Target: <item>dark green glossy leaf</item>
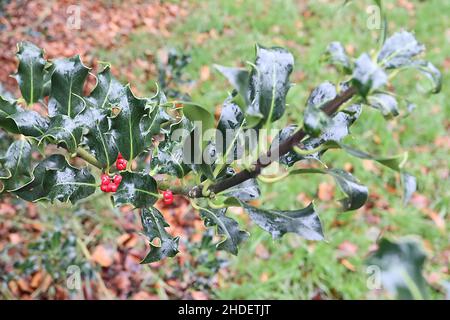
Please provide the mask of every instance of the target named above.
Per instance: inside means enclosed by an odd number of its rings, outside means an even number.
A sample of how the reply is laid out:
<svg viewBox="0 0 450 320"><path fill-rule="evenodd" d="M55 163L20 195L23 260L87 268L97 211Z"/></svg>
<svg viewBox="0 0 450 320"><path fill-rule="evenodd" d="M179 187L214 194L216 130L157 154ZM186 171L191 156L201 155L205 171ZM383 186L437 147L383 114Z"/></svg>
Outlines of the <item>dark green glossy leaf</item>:
<svg viewBox="0 0 450 320"><path fill-rule="evenodd" d="M110 70L110 65L106 65L104 69L97 75L97 82L96 86L90 94L90 96L86 98L86 101L92 106L96 108L103 109L109 109L111 105L118 104L123 96L126 94L126 88L113 77Z"/></svg>
<svg viewBox="0 0 450 320"><path fill-rule="evenodd" d="M118 150L113 136L110 131L109 110L95 109L88 106L81 114L77 116L77 122L84 128L88 129L85 135L85 144L94 157L101 163L103 168L110 168L115 163L118 154Z"/></svg>
<svg viewBox="0 0 450 320"><path fill-rule="evenodd" d="M238 159L242 156L243 148L242 142L240 138L243 132L244 123L245 123L244 115L238 105L232 102L232 97L229 97L223 104L217 127L216 140L215 146L218 153L223 156L228 163L234 160Z"/></svg>
<svg viewBox="0 0 450 320"><path fill-rule="evenodd" d="M385 118L389 118L394 117L399 115L398 105L397 101L392 95L383 93L375 93L375 94L368 96L367 99L369 105L377 109L382 113Z"/></svg>
<svg viewBox="0 0 450 320"><path fill-rule="evenodd" d="M78 146L81 140L83 130L82 128L83 124L76 120L68 116L63 115L59 115L52 118L51 119L49 128L41 138L41 141L48 138L53 139L56 144L63 144L71 153L75 153Z"/></svg>
<svg viewBox="0 0 450 320"><path fill-rule="evenodd" d="M265 120L274 121L278 120L284 114L285 108L285 102L287 93L291 85L289 81L289 77L293 69L294 59L291 53L284 49L277 47L267 48L257 45L256 48L256 57L255 64L251 72L249 86L250 92L249 96L250 104L246 112L251 116L259 117Z"/></svg>
<svg viewBox="0 0 450 320"><path fill-rule="evenodd" d="M183 151L182 144L176 141L165 141L160 143L158 147L155 150L151 163L151 169L160 174L166 174L178 177L179 178L183 177L191 171L191 167L187 165L183 159Z"/></svg>
<svg viewBox="0 0 450 320"><path fill-rule="evenodd" d="M322 230L322 226L319 217L315 211L312 203L307 207L303 209L290 211L276 210L270 210L258 208L249 205L242 201L241 204L247 211L254 222L263 229L271 234L273 238L279 238L289 232L295 233L303 237L308 240L323 240L324 236Z"/></svg>
<svg viewBox="0 0 450 320"><path fill-rule="evenodd" d="M49 200L52 202L56 200L63 202L69 202L74 203L89 196L95 192L96 186L95 179L91 174L87 168L78 169L73 167L68 163L63 155L56 154L47 158L38 164L33 171L33 180L28 184L17 190L15 194L28 201Z"/></svg>
<svg viewBox="0 0 450 320"><path fill-rule="evenodd" d="M401 172L401 177L403 188L403 202L405 206L409 201L414 192L416 191L417 187L417 182L415 177L405 172Z"/></svg>
<svg viewBox="0 0 450 320"><path fill-rule="evenodd" d="M324 55L326 60L330 63L336 66L341 69L345 72L347 73L351 73L352 67L351 62L345 51L344 47L343 46L340 42L331 42L328 46Z"/></svg>
<svg viewBox="0 0 450 320"><path fill-rule="evenodd" d="M122 172L122 181L117 191L113 195L114 204L117 206L127 204L131 204L137 208L142 208L151 207L157 200L157 193L158 193L156 181L148 174L144 174L128 172Z"/></svg>
<svg viewBox="0 0 450 320"><path fill-rule="evenodd" d="M242 68L227 67L219 65L213 65L230 83L243 98L246 103L246 106L250 104L249 101L249 81L250 73L246 69Z"/></svg>
<svg viewBox="0 0 450 320"><path fill-rule="evenodd" d="M387 80L387 75L377 64L373 62L368 54L364 53L356 60L355 64L355 68L353 72L353 83L363 97L366 97L370 91L375 90L386 84Z"/></svg>
<svg viewBox="0 0 450 320"><path fill-rule="evenodd" d="M6 100L0 96L0 126L12 133L20 133L26 136L37 137L45 133L49 125L48 120L33 110L25 110L18 105L16 101L10 101Z"/></svg>
<svg viewBox="0 0 450 320"><path fill-rule="evenodd" d="M334 85L328 82L324 82L314 89L311 93L307 101L306 109L304 115L304 128L307 133L312 136L316 136L320 134L325 127L331 122L331 118L321 111L321 106L325 103L335 98L337 94L336 90Z"/></svg>
<svg viewBox="0 0 450 320"><path fill-rule="evenodd" d="M11 144L5 154L0 158L0 162L2 166L3 176L8 179L1 178L4 186L4 190L9 191L14 191L32 180L31 173L31 160L32 146L26 139L20 139L22 140L15 141Z"/></svg>
<svg viewBox="0 0 450 320"><path fill-rule="evenodd" d="M224 192L223 193L224 196L230 197L234 197L240 200L245 201L255 200L255 199L259 198L260 194L260 190L257 182L256 179L250 179L243 182L228 189Z"/></svg>
<svg viewBox="0 0 450 320"><path fill-rule="evenodd" d="M30 105L38 101L43 95L44 78L46 61L43 56L43 50L29 42L22 42L18 44L17 57L19 61L18 70L15 77L19 85L24 100Z"/></svg>
<svg viewBox="0 0 450 320"><path fill-rule="evenodd" d="M148 116L148 110L146 107L147 100L135 97L129 86L126 86L125 94L120 96L114 106L120 110L118 114L111 119L111 133L118 149L126 160L131 160L138 156L143 151L151 145L151 137L148 137L148 133L143 122L143 118Z"/></svg>
<svg viewBox="0 0 450 320"><path fill-rule="evenodd" d="M410 63L412 58L419 54L425 50L425 46L417 41L413 34L409 32L405 31L401 31L394 34L390 37L386 39L377 59L379 64L387 69L392 68L398 68L406 65Z"/></svg>
<svg viewBox="0 0 450 320"><path fill-rule="evenodd" d="M325 170L319 169L297 169L290 172L289 175L314 173L323 174L330 174L334 179L341 189L348 197L340 200L344 211L355 210L363 206L366 202L368 198L368 191L367 187L362 185L349 173L343 170L339 169L329 169Z"/></svg>
<svg viewBox="0 0 450 320"><path fill-rule="evenodd" d="M169 226L160 212L155 207L151 207L147 209L142 209L141 214L141 219L144 230L144 234L150 239L151 250L141 262L143 264L155 262L168 257L174 257L179 252L178 247L179 237L173 237L164 229ZM158 244L154 243L156 239L158 239Z"/></svg>
<svg viewBox="0 0 450 320"><path fill-rule="evenodd" d="M216 245L218 250L224 250L233 254L236 255L238 254L238 247L240 243L248 239L249 235L247 231L240 230L239 224L233 219L227 216L226 215L227 208L222 209L200 208L200 213L201 217L204 221L206 227L215 227L217 235L221 236L221 241Z"/></svg>
<svg viewBox="0 0 450 320"><path fill-rule="evenodd" d="M367 265L375 266L380 269L380 274L373 275L381 277L381 283L386 291L400 299L422 299L427 298L427 284L422 274L422 270L426 259L426 255L422 248L421 244L416 240L412 238L404 238L394 242L383 238L378 245L377 251L370 256L367 261Z"/></svg>
<svg viewBox="0 0 450 320"><path fill-rule="evenodd" d="M54 68L51 78L51 86L48 107L50 117L55 117L59 115L64 115L73 119L78 114L84 110L86 103L82 97L84 84L89 71L89 68L83 65L78 55L74 57L65 59L57 59L53 62Z"/></svg>

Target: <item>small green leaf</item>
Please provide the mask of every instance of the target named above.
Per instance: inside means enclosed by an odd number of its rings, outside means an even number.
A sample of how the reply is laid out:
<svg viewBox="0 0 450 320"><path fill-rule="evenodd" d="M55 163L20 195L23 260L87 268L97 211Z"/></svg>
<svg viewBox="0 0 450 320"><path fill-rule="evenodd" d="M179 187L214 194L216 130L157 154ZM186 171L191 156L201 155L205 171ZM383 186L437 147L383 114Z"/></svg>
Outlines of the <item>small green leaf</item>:
<svg viewBox="0 0 450 320"><path fill-rule="evenodd" d="M229 97L223 104L220 117L218 122L217 129L215 146L218 153L223 156L225 160L229 163L233 160L239 159L242 155L243 151L243 146L240 137L242 135L245 122L244 115L238 105L232 102L232 97Z"/></svg>
<svg viewBox="0 0 450 320"><path fill-rule="evenodd" d="M381 282L385 290L399 299L423 299L427 298L427 284L422 274L422 270L426 259L426 255L418 241L412 238L404 238L394 242L383 238L378 245L377 251L370 256L367 261L368 265L377 267L382 272L377 275L381 277Z"/></svg>
<svg viewBox="0 0 450 320"><path fill-rule="evenodd" d="M246 69L242 68L227 67L219 65L213 65L230 83L235 89L243 98L246 103L246 106L250 105L249 100L249 81L250 73Z"/></svg>
<svg viewBox="0 0 450 320"><path fill-rule="evenodd" d="M151 207L147 209L142 209L141 214L141 219L144 230L144 234L150 239L151 250L141 262L141 264L145 264L155 262L168 257L174 257L179 252L178 247L179 237L172 237L164 228L169 226L160 212L155 207ZM159 243L154 243L157 238Z"/></svg>
<svg viewBox="0 0 450 320"><path fill-rule="evenodd" d="M183 112L184 116L192 122L201 122L202 126L202 133L209 129L214 129L214 118L212 114L207 110L201 106L190 102L183 102Z"/></svg>
<svg viewBox="0 0 450 320"><path fill-rule="evenodd" d="M366 97L370 91L375 90L386 84L388 79L386 74L377 64L373 62L368 54L364 53L356 60L355 64L355 68L353 72L353 83L363 97Z"/></svg>
<svg viewBox="0 0 450 320"><path fill-rule="evenodd" d="M390 37L386 39L377 59L379 64L384 67L388 69L393 68L398 68L407 65L411 63L411 59L419 54L425 50L425 46L417 41L413 34L409 32L405 31L401 31L394 34Z"/></svg>
<svg viewBox="0 0 450 320"><path fill-rule="evenodd" d="M331 42L328 46L324 55L324 57L328 62L341 69L346 73L351 73L352 69L351 61L347 55L343 46L340 42Z"/></svg>
<svg viewBox="0 0 450 320"><path fill-rule="evenodd" d="M249 98L250 104L246 112L251 116L261 117L265 120L274 121L278 120L284 114L285 108L285 102L287 93L291 85L289 81L289 77L293 69L294 59L291 53L284 49L277 47L267 48L257 45L256 48L256 55L255 64L251 72L249 87L250 91Z"/></svg>
<svg viewBox="0 0 450 320"><path fill-rule="evenodd" d="M233 254L236 255L238 254L238 248L239 244L248 239L249 235L247 231L240 230L239 225L236 221L231 218L226 216L226 208L222 209L200 208L200 213L201 217L204 221L206 227L215 227L217 235L222 237L221 241L217 245L217 250L224 250Z"/></svg>
<svg viewBox="0 0 450 320"><path fill-rule="evenodd" d="M321 111L321 107L327 102L335 98L337 94L336 89L334 85L328 82L324 82L314 89L311 93L307 101L307 105L304 116L304 128L307 133L311 136L318 136L322 131L330 122L331 118Z"/></svg>
<svg viewBox="0 0 450 320"><path fill-rule="evenodd" d="M247 211L254 222L263 229L271 234L273 238L279 238L289 232L295 233L303 237L308 240L323 240L324 236L322 230L322 226L319 217L315 211L312 203L307 207L303 209L290 211L274 210L270 210L258 208L249 205L242 201L241 204Z"/></svg>
<svg viewBox="0 0 450 320"><path fill-rule="evenodd" d="M29 106L30 105L38 101L43 95L44 78L46 62L43 56L43 50L29 42L22 42L18 44L17 57L19 61L18 70L15 76L21 90L22 96Z"/></svg>
<svg viewBox="0 0 450 320"><path fill-rule="evenodd" d="M399 115L398 105L397 101L392 95L383 93L376 93L367 97L367 101L369 105L381 111L381 112L385 118L389 118L394 117Z"/></svg>
<svg viewBox="0 0 450 320"><path fill-rule="evenodd" d="M2 164L2 177L0 177L4 186L4 190L11 192L18 189L32 180L31 173L31 161L32 145L25 139L15 141L11 144L6 152L7 153L0 158L0 164Z"/></svg>
<svg viewBox="0 0 450 320"><path fill-rule="evenodd" d="M144 174L128 172L125 172L121 174L122 176L122 180L118 189L113 195L114 204L117 206L127 204L132 204L136 208L140 208L151 207L157 200L158 193L156 181L148 174Z"/></svg>
<svg viewBox="0 0 450 320"><path fill-rule="evenodd" d="M51 78L51 84L48 108L50 117L60 116L64 115L73 119L78 114L84 110L86 103L82 97L84 84L89 71L89 70L81 61L79 56L74 56L76 57L61 59L57 59L53 62L54 68Z"/></svg>

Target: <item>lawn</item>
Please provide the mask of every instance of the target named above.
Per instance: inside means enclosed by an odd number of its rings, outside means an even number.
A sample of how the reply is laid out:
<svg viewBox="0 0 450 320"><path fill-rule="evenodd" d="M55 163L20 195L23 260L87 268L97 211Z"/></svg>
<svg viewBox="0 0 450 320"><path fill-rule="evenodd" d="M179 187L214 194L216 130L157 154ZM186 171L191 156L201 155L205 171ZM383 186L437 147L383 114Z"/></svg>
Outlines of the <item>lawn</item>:
<svg viewBox="0 0 450 320"><path fill-rule="evenodd" d="M450 2L437 0L427 1L384 1L387 12L389 33L405 29L414 31L418 40L426 45L428 59L440 69L444 77L442 93L435 95L424 95L417 91L418 77L405 75L395 83L398 94L407 95L418 107L407 117L387 121L378 112L365 108L361 117L352 128L355 138L345 141L351 144L359 144L365 151L379 155L393 155L409 151L408 171L417 176L419 188L408 205L403 205L398 173L369 161L362 161L334 151L327 153L323 160L331 167L351 169L354 175L369 188L370 200L366 206L354 212L341 213L337 201L341 195L330 177L307 175L289 178L283 182L262 186L263 196L258 203L268 208L293 209L303 206L313 199L324 226L327 242L310 242L290 234L275 242L269 234L256 227L238 210L232 211L241 223L250 225L251 237L241 248L238 256L226 255L227 271L220 274L214 289L206 292L208 297L228 299L375 299L386 296L382 292L367 288L368 272L364 262L380 236L395 238L410 235L420 238L429 256L424 271L425 276L433 288L430 292L431 298L444 298L439 284L449 279L450 245L448 229L450 204L449 153L450 106L448 85L450 62L450 26L445 12L450 12ZM284 1L278 0L214 1L183 1L188 14L173 24L166 35L154 35L136 30L129 35L129 41L114 50L98 49L94 55L100 60L110 61L116 71L138 59L146 60L149 52L154 56L161 48L174 48L191 55L192 61L187 68L187 77L199 80L181 88L191 93L192 99L213 111L223 102L231 88L227 83L212 67L213 62L228 66L243 66L254 58L254 44L287 47L295 57L295 67L291 79L296 85L288 92L288 122L301 124L305 102L311 90L323 81L336 82L340 80L338 72L321 62L321 56L330 41L339 41L344 44L348 53L356 57L361 53L377 47L378 30L369 30L367 26L368 15L366 9L372 1L351 1L343 6L344 1ZM120 233L114 225L108 223L109 219L118 219L120 212L112 210L104 199L94 198L87 206L103 212L97 221L101 226L103 242L113 239ZM144 82L131 84L140 94L148 96L155 90L154 78ZM157 279L162 274L150 265L142 269ZM138 77L142 73L137 64L131 71ZM155 293L165 299L165 293L161 290ZM283 120L277 127L282 129L287 121ZM75 227L80 227L74 218Z"/></svg>

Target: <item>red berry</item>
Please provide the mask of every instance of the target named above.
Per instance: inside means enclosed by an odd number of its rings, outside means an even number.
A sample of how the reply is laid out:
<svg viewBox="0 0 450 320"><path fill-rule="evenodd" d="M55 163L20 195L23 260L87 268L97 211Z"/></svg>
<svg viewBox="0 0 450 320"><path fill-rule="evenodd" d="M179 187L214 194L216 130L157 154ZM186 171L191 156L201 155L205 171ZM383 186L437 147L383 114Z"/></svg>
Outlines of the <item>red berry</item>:
<svg viewBox="0 0 450 320"><path fill-rule="evenodd" d="M123 159L123 157L121 153L119 151L117 158L118 159Z"/></svg>
<svg viewBox="0 0 450 320"><path fill-rule="evenodd" d="M106 185L110 183L110 177L106 174L102 174L101 177L101 183L102 185Z"/></svg>
<svg viewBox="0 0 450 320"><path fill-rule="evenodd" d="M101 191L106 192L108 192L108 185L106 184L102 184L100 187Z"/></svg>
<svg viewBox="0 0 450 320"><path fill-rule="evenodd" d="M113 179L113 182L118 186L119 186L122 180L122 176L120 175L115 175Z"/></svg>
<svg viewBox="0 0 450 320"><path fill-rule="evenodd" d="M116 162L116 168L121 171L126 169L127 163L128 162L124 159L118 159Z"/></svg>
<svg viewBox="0 0 450 320"><path fill-rule="evenodd" d="M118 188L118 186L116 184L112 183L111 182L108 186L109 192L116 192Z"/></svg>
<svg viewBox="0 0 450 320"><path fill-rule="evenodd" d="M167 190L163 192L163 200L164 204L169 205L173 203L173 194L171 190Z"/></svg>

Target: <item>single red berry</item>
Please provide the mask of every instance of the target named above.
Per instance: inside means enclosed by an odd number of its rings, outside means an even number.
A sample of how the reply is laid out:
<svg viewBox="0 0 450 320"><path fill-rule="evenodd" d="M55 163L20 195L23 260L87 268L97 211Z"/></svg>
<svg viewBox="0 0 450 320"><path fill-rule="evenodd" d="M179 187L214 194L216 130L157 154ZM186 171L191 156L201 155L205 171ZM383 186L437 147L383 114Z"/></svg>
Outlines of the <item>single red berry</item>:
<svg viewBox="0 0 450 320"><path fill-rule="evenodd" d="M102 185L106 185L110 183L110 177L106 174L102 174L101 177L101 183Z"/></svg>
<svg viewBox="0 0 450 320"><path fill-rule="evenodd" d="M173 194L171 190L167 190L163 192L163 200L164 204L169 205L173 203Z"/></svg>
<svg viewBox="0 0 450 320"><path fill-rule="evenodd" d="M118 159L116 162L116 168L121 171L126 169L127 163L128 162L124 159Z"/></svg>
<svg viewBox="0 0 450 320"><path fill-rule="evenodd" d="M118 187L115 183L110 183L108 186L109 192L113 192L113 193L117 191Z"/></svg>
<svg viewBox="0 0 450 320"><path fill-rule="evenodd" d="M115 175L113 179L113 182L118 186L119 186L122 180L122 176L120 175Z"/></svg>
<svg viewBox="0 0 450 320"><path fill-rule="evenodd" d="M108 185L106 184L102 184L100 187L101 191L106 192L108 192Z"/></svg>

